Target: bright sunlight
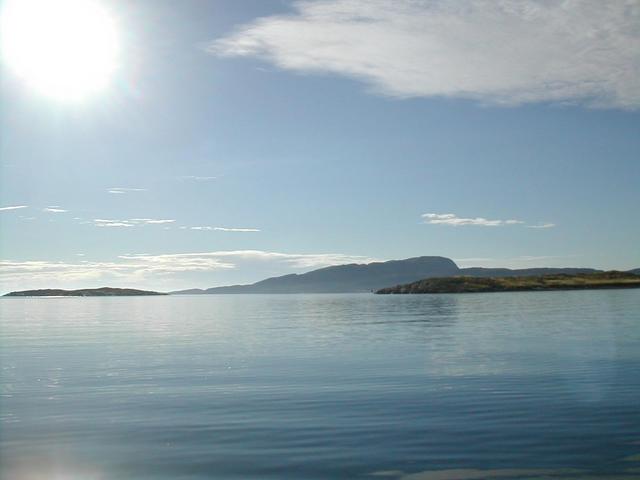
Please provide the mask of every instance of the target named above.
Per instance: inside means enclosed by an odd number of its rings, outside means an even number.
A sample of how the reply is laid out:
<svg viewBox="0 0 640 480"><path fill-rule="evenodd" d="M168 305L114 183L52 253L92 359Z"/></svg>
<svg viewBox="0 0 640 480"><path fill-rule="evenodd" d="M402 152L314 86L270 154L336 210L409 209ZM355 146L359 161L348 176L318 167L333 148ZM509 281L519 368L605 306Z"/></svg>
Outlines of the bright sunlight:
<svg viewBox="0 0 640 480"><path fill-rule="evenodd" d="M7 0L2 10L0 32L2 59L6 66L32 88L45 96L63 101L76 101L85 99L107 87L117 65L118 45L116 26L108 11L95 0Z"/></svg>

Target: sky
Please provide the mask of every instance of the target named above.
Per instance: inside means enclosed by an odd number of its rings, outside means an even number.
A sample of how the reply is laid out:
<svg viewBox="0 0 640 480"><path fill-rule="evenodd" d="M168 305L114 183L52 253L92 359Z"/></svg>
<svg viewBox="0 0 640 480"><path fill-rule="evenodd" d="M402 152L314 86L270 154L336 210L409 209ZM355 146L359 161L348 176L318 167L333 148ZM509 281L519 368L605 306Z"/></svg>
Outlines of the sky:
<svg viewBox="0 0 640 480"><path fill-rule="evenodd" d="M37 2L27 20L12 20L6 0L0 13L22 33L32 24L39 26L27 40L1 39L47 49L50 53L36 61L38 79L3 48L0 97L0 293L30 288L75 288L111 286L170 290L254 282L273 275L300 273L324 266L434 255L448 256L461 266L512 267L575 266L622 270L640 267L640 1L509 0L319 0L313 1L213 0L64 1L80 12L82 2L99 2L100 14L108 18L114 43L91 43L97 28L85 28L86 42L59 40L71 15L59 16ZM73 72L72 94L45 92L42 81ZM80 44L84 58L65 55ZM90 73L100 74L101 83L88 84Z"/></svg>

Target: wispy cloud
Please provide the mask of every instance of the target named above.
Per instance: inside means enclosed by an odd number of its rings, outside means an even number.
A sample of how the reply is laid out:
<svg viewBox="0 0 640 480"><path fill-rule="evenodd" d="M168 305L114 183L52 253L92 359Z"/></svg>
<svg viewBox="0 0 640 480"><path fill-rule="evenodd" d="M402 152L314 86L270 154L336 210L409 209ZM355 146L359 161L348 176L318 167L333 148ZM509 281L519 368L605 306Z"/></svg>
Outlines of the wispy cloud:
<svg viewBox="0 0 640 480"><path fill-rule="evenodd" d="M456 258L452 259L462 268L473 267L502 268L524 268L547 267L567 267L567 263L574 262L576 258L581 257L578 255L521 255L519 256L495 258L497 257L484 257Z"/></svg>
<svg viewBox="0 0 640 480"><path fill-rule="evenodd" d="M179 177L179 179L184 180L190 180L198 182L202 182L211 181L216 179L219 177L213 176L197 176L189 175L187 176L183 176Z"/></svg>
<svg viewBox="0 0 640 480"><path fill-rule="evenodd" d="M102 227L132 227L138 225L168 224L173 223L177 220L171 219L162 219L140 218L135 218L133 219L120 220L114 219L94 219L93 222L95 226Z"/></svg>
<svg viewBox="0 0 640 480"><path fill-rule="evenodd" d="M207 50L214 55L233 57L259 56L283 69L299 72L330 72L364 81L378 93L399 97L455 97L473 99L486 103L509 105L538 102L579 103L591 106L636 109L640 107L640 32L637 27L640 10L638 1L480 0L320 0L294 2L292 14L263 17L240 27L231 35L211 42Z"/></svg>
<svg viewBox="0 0 640 480"><path fill-rule="evenodd" d="M177 220L173 219L161 219L141 218L134 218L127 221L135 224L137 223L140 224L166 224L173 223Z"/></svg>
<svg viewBox="0 0 640 480"><path fill-rule="evenodd" d="M218 227L214 227L214 230L218 231L229 232L259 232L262 230L255 228L238 228Z"/></svg>
<svg viewBox="0 0 640 480"><path fill-rule="evenodd" d="M491 227L509 225L524 224L525 222L513 219L503 220L490 220L482 217L470 218L462 218L452 213L441 214L431 213L426 213L421 216L424 219L425 223L438 225L461 226L476 226Z"/></svg>
<svg viewBox="0 0 640 480"><path fill-rule="evenodd" d="M143 192L148 191L147 189L143 188L128 188L116 187L112 187L107 189L107 192L111 194L123 194L133 192Z"/></svg>
<svg viewBox="0 0 640 480"><path fill-rule="evenodd" d="M19 205L17 206L12 206L0 207L0 211L7 211L19 209L28 208L28 206L24 205Z"/></svg>
<svg viewBox="0 0 640 480"><path fill-rule="evenodd" d="M527 228L542 229L552 228L556 226L556 224L552 223L543 223L545 224L533 225L528 225Z"/></svg>
<svg viewBox="0 0 640 480"><path fill-rule="evenodd" d="M255 250L237 250L233 251L217 251L201 253L168 254L158 255L126 255L118 257L123 259L155 263L178 262L196 262L214 260L228 265L224 268L235 268L235 264L240 261L282 262L293 268L309 268L351 263L367 263L375 260L370 257L331 253L325 254L293 254Z"/></svg>
<svg viewBox="0 0 640 480"><path fill-rule="evenodd" d="M45 212L52 213L64 213L68 212L68 210L60 208L61 207L55 206L51 206L49 207L43 208L44 213Z"/></svg>
<svg viewBox="0 0 640 480"><path fill-rule="evenodd" d="M95 226L102 227L132 227L135 225L134 224L123 221L103 219L94 219L94 222Z"/></svg>
<svg viewBox="0 0 640 480"><path fill-rule="evenodd" d="M161 254L157 255L145 254L131 254L119 256L116 260L103 262L79 261L74 262L28 261L14 261L8 260L0 261L0 282L6 285L24 285L43 282L55 282L55 286L65 282L94 280L99 281L115 280L125 282L136 282L155 281L158 276L169 277L187 272L211 272L234 269L243 266L253 269L255 265L263 263L280 267L285 271L315 268L346 263L367 263L374 260L369 257L331 253L323 254L292 254L254 250L239 250L237 251L218 251L195 253Z"/></svg>
<svg viewBox="0 0 640 480"><path fill-rule="evenodd" d="M262 230L255 228L234 228L222 227L200 226L193 226L191 227L179 227L182 228L187 228L191 230L210 231L236 232L259 232Z"/></svg>

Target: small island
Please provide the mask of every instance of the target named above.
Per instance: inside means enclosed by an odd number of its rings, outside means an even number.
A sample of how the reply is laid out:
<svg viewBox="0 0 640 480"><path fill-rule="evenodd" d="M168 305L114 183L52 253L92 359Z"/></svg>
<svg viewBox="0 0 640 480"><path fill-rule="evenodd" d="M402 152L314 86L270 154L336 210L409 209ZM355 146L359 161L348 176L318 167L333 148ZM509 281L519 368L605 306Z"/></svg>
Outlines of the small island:
<svg viewBox="0 0 640 480"><path fill-rule="evenodd" d="M164 293L134 289L123 288L101 287L102 288L73 290L53 289L27 290L11 292L4 295L10 297L66 297L121 296L146 296L169 295Z"/></svg>
<svg viewBox="0 0 640 480"><path fill-rule="evenodd" d="M429 278L406 284L380 289L374 293L380 294L418 294L441 293L473 293L496 292L535 291L621 288L640 288L640 276L629 272L609 271L605 272L569 274L551 274L536 276L493 277L480 277L460 276L433 278Z"/></svg>

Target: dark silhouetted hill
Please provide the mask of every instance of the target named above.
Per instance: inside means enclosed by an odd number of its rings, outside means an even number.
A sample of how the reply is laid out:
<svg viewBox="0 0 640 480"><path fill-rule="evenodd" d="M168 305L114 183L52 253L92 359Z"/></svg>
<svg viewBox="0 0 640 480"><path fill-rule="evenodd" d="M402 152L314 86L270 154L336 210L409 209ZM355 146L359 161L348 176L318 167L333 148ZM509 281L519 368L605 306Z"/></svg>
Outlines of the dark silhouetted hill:
<svg viewBox="0 0 640 480"><path fill-rule="evenodd" d="M232 294L255 293L267 294L276 293L354 293L375 291L389 286L409 283L428 278L460 276L481 277L525 277L558 274L576 275L601 272L601 270L589 268L539 268L519 269L474 267L461 269L449 258L437 256L424 256L401 260L396 260L366 264L352 264L327 267L300 274L292 274L270 278L248 285L238 285L218 287L206 289L193 289L171 292L173 294ZM640 268L629 272L635 271L640 273Z"/></svg>
<svg viewBox="0 0 640 480"><path fill-rule="evenodd" d="M269 278L250 285L240 285L210 288L202 292L208 294L237 293L342 293L369 292L390 285L409 282L433 276L447 276L459 274L459 269L453 261L447 258L434 256L426 256L400 260L362 264L351 264L327 267L302 274L292 274ZM197 289L173 292L173 294L190 294L197 293Z"/></svg>

